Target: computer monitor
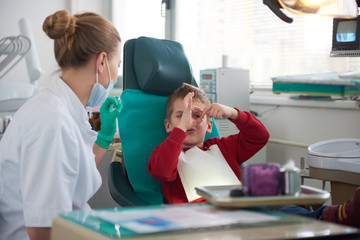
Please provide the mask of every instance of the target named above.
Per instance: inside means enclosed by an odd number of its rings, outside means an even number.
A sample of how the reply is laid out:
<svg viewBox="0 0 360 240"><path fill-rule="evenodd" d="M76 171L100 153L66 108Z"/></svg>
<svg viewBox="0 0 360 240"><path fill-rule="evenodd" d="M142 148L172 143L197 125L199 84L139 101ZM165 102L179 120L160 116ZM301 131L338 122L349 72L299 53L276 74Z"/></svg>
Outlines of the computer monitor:
<svg viewBox="0 0 360 240"><path fill-rule="evenodd" d="M332 49L331 54L332 57L360 57L360 17L359 17L352 19L338 19L334 18L333 23Z"/></svg>

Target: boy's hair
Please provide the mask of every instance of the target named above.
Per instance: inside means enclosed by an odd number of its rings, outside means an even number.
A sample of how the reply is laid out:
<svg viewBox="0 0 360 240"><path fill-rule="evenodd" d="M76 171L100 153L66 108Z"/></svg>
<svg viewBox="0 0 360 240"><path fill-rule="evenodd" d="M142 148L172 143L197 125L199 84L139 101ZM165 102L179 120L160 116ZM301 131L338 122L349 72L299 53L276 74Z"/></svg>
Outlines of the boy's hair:
<svg viewBox="0 0 360 240"><path fill-rule="evenodd" d="M171 119L171 115L173 111L173 103L178 99L184 99L187 94L191 92L194 92L193 100L195 100L199 101L205 105L206 108L209 104L210 106L210 101L205 92L201 89L192 85L185 83L183 83L183 85L173 92L169 97L167 101L166 116L166 117L169 121Z"/></svg>

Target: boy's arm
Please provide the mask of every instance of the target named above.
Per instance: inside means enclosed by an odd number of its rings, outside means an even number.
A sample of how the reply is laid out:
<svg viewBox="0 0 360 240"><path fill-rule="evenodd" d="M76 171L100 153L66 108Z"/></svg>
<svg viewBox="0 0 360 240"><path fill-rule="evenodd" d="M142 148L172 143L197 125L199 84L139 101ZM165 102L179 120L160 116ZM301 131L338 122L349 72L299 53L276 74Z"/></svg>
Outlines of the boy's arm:
<svg viewBox="0 0 360 240"><path fill-rule="evenodd" d="M204 109L202 114L201 117L202 118L206 115L211 118L216 118L218 119L227 118L230 120L235 120L239 118L239 113L238 109L227 106L222 104L216 103L212 103Z"/></svg>
<svg viewBox="0 0 360 240"><path fill-rule="evenodd" d="M266 145L270 136L269 133L262 123L255 116L249 112L245 111L241 111L237 109L239 113L239 117L235 120L231 120L237 127L240 131L237 136L237 147L238 151L239 159L241 163L249 159L250 158Z"/></svg>
<svg viewBox="0 0 360 240"><path fill-rule="evenodd" d="M236 157L237 164L240 164L247 160L260 150L261 148L265 146L269 138L269 134L267 130L259 120L249 112L245 111L241 111L235 108L238 113L238 118L234 120L229 118L229 120L234 123L239 130L240 133L221 138L217 144L219 145L222 150L223 154L225 153L230 157ZM210 139L209 144L213 144ZM227 159L229 157L224 157Z"/></svg>
<svg viewBox="0 0 360 240"><path fill-rule="evenodd" d="M157 148L155 148L151 155L149 159L148 170L150 174L160 182L170 182L175 180L178 174L177 168L178 160L180 154L182 150L182 144L186 137L186 133L178 128L174 128L170 134L165 140L164 142L160 144Z"/></svg>

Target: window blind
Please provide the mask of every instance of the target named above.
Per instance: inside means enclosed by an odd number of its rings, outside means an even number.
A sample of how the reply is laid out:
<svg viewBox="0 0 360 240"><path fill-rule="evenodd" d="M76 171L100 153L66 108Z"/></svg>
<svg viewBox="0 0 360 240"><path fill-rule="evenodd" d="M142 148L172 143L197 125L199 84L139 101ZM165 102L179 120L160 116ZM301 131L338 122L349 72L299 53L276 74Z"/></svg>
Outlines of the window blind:
<svg viewBox="0 0 360 240"><path fill-rule="evenodd" d="M227 67L232 67L249 69L251 85L272 85L271 77L286 75L355 70L360 70L359 58L350 57L338 58L331 58L330 54L332 42L332 18L309 16L297 16L286 13L295 20L290 24L284 22L272 13L270 9L259 0L172 0L172 11L174 15L173 32L174 30L173 40L178 41L183 45L193 69L195 77L198 81L200 70L204 69L221 67L226 59Z"/></svg>

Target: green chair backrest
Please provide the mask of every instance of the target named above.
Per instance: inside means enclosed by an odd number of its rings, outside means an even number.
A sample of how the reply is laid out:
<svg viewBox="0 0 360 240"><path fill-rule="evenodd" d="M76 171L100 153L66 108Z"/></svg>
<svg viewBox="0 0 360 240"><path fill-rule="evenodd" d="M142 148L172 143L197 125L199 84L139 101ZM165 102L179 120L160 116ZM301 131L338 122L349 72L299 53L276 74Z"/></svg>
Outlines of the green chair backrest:
<svg viewBox="0 0 360 240"><path fill-rule="evenodd" d="M139 37L141 38L128 40L124 46L124 63L123 86L124 90L121 96L123 108L118 118L119 130L122 146L125 165L129 180L136 194L145 201L151 204L159 204L164 202L161 185L149 173L147 168L149 157L152 151L165 140L168 135L165 130L164 122L166 114L166 104L168 96L185 82L197 86L197 84L192 74L191 67L184 53L182 46L177 42L166 40L143 37ZM210 137L220 136L214 121L212 133L207 135L206 139Z"/></svg>

